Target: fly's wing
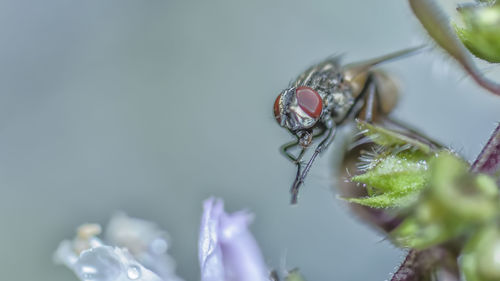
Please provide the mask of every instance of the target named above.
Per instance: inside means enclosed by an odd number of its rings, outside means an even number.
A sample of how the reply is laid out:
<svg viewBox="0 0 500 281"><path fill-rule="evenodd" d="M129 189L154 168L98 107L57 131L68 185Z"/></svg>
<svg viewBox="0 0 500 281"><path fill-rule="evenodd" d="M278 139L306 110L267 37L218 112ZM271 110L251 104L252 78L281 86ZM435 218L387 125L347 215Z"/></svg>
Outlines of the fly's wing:
<svg viewBox="0 0 500 281"><path fill-rule="evenodd" d="M344 82L348 84L352 92L352 97L357 98L361 94L362 90L366 85L369 76L376 80L377 94L379 98L375 101L379 110L377 116L381 114L386 115L390 112L397 103L398 95L398 84L394 77L391 77L382 71L371 69L375 66L379 64L404 57L414 53L422 49L422 46L407 49L392 53L372 59L356 63L352 63L342 67Z"/></svg>
<svg viewBox="0 0 500 281"><path fill-rule="evenodd" d="M387 62L391 60L402 58L406 56L410 55L419 51L422 51L424 46L419 46L402 50L371 59L365 61L348 64L343 67L344 79L348 81L353 81L359 75L365 73L375 66L382 63Z"/></svg>
<svg viewBox="0 0 500 281"><path fill-rule="evenodd" d="M334 72L338 72L340 68L339 64L340 60L340 56L334 56L327 59L318 64L312 66L302 73L296 80L292 82L292 87L306 86L311 80L314 75L323 72L330 71Z"/></svg>
<svg viewBox="0 0 500 281"><path fill-rule="evenodd" d="M345 81L352 82L361 74L365 74L375 65L395 59L401 58L423 49L423 46L416 47L405 49L372 59L360 62L349 64L341 68L339 63L341 58L338 56L331 57L311 67L301 74L296 80L291 83L293 87L303 86L308 84L314 76L316 74L329 71L336 72L342 71Z"/></svg>

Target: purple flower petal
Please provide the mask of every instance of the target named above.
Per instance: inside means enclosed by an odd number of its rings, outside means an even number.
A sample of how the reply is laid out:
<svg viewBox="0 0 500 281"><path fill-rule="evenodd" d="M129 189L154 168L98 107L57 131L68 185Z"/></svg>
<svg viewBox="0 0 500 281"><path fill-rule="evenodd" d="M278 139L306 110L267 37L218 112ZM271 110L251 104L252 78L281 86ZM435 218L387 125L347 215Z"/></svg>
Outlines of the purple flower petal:
<svg viewBox="0 0 500 281"><path fill-rule="evenodd" d="M248 229L248 225L252 220L252 215L242 211L231 214L225 213L222 199L209 198L204 203L204 210L201 222L199 244L199 258L201 270L201 281L267 281L267 270L260 250L256 241Z"/></svg>

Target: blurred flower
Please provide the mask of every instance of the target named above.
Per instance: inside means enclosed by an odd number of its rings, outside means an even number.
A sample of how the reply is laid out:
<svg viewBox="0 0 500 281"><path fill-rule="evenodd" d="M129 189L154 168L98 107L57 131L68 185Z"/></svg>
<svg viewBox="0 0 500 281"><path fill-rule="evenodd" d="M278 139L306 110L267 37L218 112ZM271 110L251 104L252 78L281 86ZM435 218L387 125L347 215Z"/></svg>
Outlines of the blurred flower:
<svg viewBox="0 0 500 281"><path fill-rule="evenodd" d="M139 262L160 276L163 280L174 281L182 280L175 275L175 262L167 253L169 245L168 240L168 234L162 230L154 223L144 220L129 217L123 213L117 213L111 219L106 229L106 241L116 246L127 248Z"/></svg>
<svg viewBox="0 0 500 281"><path fill-rule="evenodd" d="M62 241L54 255L54 262L68 266L82 281L125 281L133 280L148 281L182 281L174 273L174 262L166 253L168 246L165 232L160 230L154 223L128 217L124 214L118 214L111 219L107 233L109 246L96 237L101 231L100 226L95 224L86 224L79 227L76 236L72 241L68 240Z"/></svg>
<svg viewBox="0 0 500 281"><path fill-rule="evenodd" d="M222 200L213 198L209 198L203 204L204 209L200 228L199 247L199 259L201 271L201 281L269 281L267 270L261 253L256 241L247 228L252 219L251 214L242 211L231 214L227 214L224 210L224 205Z"/></svg>
<svg viewBox="0 0 500 281"><path fill-rule="evenodd" d="M484 174L474 174L469 172L469 167L467 163L453 154L446 152L441 152L432 162L430 166L431 176L429 186L419 199L418 203L397 229L392 233L397 243L403 246L421 249L436 245L456 237L473 229L478 225L492 220L497 215L499 195L498 188L493 178Z"/></svg>
<svg viewBox="0 0 500 281"><path fill-rule="evenodd" d="M500 230L497 225L493 224L486 227L472 236L465 246L460 259L461 266L467 280L468 281L489 281L500 280Z"/></svg>

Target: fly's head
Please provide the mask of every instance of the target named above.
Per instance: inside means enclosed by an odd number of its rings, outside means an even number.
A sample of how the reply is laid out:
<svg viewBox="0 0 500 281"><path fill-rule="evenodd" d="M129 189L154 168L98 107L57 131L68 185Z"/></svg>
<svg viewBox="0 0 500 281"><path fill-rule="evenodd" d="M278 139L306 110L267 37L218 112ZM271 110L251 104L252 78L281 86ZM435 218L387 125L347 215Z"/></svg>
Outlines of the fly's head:
<svg viewBox="0 0 500 281"><path fill-rule="evenodd" d="M287 128L290 132L298 137L301 146L308 147L312 140L312 129L320 121L323 110L323 100L316 90L312 88L304 86L300 86L298 87L294 87L284 90L277 98L274 104L274 114L277 121L282 127Z"/></svg>

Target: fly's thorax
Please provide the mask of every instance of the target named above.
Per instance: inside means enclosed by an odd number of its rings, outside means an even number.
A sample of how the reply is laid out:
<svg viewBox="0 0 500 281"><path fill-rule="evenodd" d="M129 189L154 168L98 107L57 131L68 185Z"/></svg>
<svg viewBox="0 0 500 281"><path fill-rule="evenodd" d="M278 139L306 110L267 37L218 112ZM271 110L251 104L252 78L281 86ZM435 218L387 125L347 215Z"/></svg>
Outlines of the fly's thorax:
<svg viewBox="0 0 500 281"><path fill-rule="evenodd" d="M325 71L314 73L305 85L315 89L328 92L341 86L343 81L343 78L341 73L337 71L337 69L332 68Z"/></svg>
<svg viewBox="0 0 500 281"><path fill-rule="evenodd" d="M333 118L335 121L343 119L354 103L354 98L351 84L345 81L343 73L341 72L336 60L331 60L317 66L315 72L311 72L308 78L301 81L305 86L313 88L321 96L323 103L323 111L322 118Z"/></svg>
<svg viewBox="0 0 500 281"><path fill-rule="evenodd" d="M332 118L336 121L343 119L353 105L355 100L349 87L344 86L342 87L338 87L329 92L325 92L323 99L325 110L325 114Z"/></svg>
<svg viewBox="0 0 500 281"><path fill-rule="evenodd" d="M296 87L301 86L308 86L314 88L331 88L334 84L338 83L337 79L340 72L339 57L331 57L320 63L312 66L298 76L292 84L292 85Z"/></svg>

